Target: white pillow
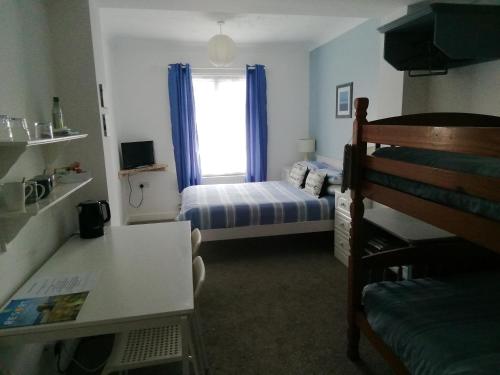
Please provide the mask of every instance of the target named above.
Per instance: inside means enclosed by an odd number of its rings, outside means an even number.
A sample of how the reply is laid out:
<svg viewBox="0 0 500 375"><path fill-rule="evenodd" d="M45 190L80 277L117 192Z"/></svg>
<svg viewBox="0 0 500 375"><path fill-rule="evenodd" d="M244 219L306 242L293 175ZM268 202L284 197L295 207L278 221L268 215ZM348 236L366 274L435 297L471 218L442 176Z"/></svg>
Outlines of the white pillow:
<svg viewBox="0 0 500 375"><path fill-rule="evenodd" d="M303 162L299 162L295 163L290 171L287 181L294 186L298 188L301 188L302 184L303 184L305 175L307 171L307 167L305 163Z"/></svg>
<svg viewBox="0 0 500 375"><path fill-rule="evenodd" d="M328 179L328 183L332 185L341 185L342 183L342 177L343 175L341 171L337 171L337 173L336 174L330 173L332 172L327 171Z"/></svg>
<svg viewBox="0 0 500 375"><path fill-rule="evenodd" d="M335 196L336 194L336 193L335 189L339 187L337 186L336 186L332 184L327 187L327 194L330 195Z"/></svg>
<svg viewBox="0 0 500 375"><path fill-rule="evenodd" d="M325 180L326 174L326 170L311 170L308 174L305 184L304 191L316 197L319 197Z"/></svg>

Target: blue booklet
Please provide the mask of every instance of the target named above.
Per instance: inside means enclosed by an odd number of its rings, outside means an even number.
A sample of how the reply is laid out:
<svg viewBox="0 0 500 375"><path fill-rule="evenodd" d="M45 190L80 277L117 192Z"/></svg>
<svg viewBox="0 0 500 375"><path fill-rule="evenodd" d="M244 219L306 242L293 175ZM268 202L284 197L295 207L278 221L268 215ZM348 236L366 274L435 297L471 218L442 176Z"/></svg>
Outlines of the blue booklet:
<svg viewBox="0 0 500 375"><path fill-rule="evenodd" d="M52 323L75 320L89 292L82 292L62 295L12 300L0 312L0 329L33 325Z"/></svg>

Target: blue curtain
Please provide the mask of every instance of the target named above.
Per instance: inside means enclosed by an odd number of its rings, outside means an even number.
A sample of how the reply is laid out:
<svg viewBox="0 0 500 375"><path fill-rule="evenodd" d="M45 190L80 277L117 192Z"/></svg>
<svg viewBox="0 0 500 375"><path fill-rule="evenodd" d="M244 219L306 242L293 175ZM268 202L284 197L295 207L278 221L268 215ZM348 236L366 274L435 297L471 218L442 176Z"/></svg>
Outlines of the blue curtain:
<svg viewBox="0 0 500 375"><path fill-rule="evenodd" d="M170 108L170 113L172 128L172 135L179 193L186 187L200 184L201 180L201 174L197 132L196 123L191 71L189 64L169 64L168 80L168 84Z"/></svg>
<svg viewBox="0 0 500 375"><path fill-rule="evenodd" d="M247 65L246 70L246 132L247 154L247 169L246 182L254 182L265 181L267 177L267 105L266 82L265 67L262 65L251 66Z"/></svg>

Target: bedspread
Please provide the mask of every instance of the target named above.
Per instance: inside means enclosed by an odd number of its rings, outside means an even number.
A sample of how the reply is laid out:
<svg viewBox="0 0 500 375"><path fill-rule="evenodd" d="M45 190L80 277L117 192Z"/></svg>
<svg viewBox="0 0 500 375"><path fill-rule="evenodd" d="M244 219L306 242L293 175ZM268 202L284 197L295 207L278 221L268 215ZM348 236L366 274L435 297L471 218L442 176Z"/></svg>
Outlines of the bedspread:
<svg viewBox="0 0 500 375"><path fill-rule="evenodd" d="M265 182L234 184L202 185L187 187L182 193L182 205L177 220L190 220L193 228L206 229L227 228L244 226L274 224L334 219L335 201L334 196L330 195L320 198L316 198L284 181L269 181Z"/></svg>

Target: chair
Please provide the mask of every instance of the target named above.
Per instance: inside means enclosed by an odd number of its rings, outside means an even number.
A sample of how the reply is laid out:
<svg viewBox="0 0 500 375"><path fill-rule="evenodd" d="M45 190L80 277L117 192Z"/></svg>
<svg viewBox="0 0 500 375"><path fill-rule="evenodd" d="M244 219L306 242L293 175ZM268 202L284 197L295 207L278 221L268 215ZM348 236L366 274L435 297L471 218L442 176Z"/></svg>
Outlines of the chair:
<svg viewBox="0 0 500 375"><path fill-rule="evenodd" d="M198 254L199 249L201 245L202 239L200 230L196 227L191 233L192 254L193 259L195 259Z"/></svg>
<svg viewBox="0 0 500 375"><path fill-rule="evenodd" d="M188 319L184 318L178 323L174 323L158 327L128 331L116 335L110 356L101 374L105 375L115 372L159 365L179 361L183 361L183 375L189 375L189 362L192 363L195 375L200 375L208 372L208 364L205 352L205 348L201 334L201 327L197 310L197 300L205 280L205 266L201 257L197 256L193 262L193 287L195 307L194 313Z"/></svg>

